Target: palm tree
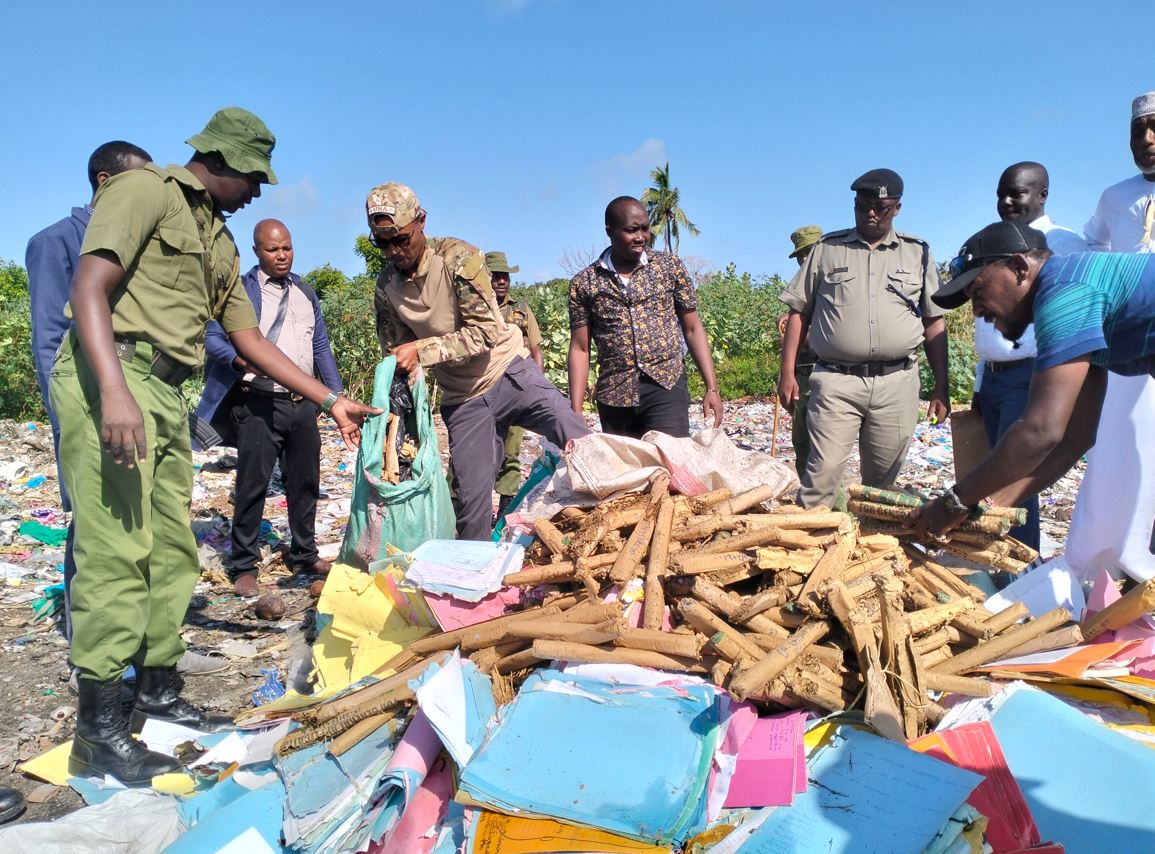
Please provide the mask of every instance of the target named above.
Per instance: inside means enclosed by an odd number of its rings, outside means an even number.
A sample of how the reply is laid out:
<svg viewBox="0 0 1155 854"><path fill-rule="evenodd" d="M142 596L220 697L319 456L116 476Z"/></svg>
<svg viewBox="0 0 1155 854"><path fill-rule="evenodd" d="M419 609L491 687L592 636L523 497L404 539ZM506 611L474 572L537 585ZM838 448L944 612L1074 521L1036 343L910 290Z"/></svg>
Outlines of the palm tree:
<svg viewBox="0 0 1155 854"><path fill-rule="evenodd" d="M655 168L651 173L652 186L646 189L641 199L648 213L653 238L664 235L665 250L676 255L680 246L680 229L685 228L693 237L701 233L698 227L690 221L679 205L679 189L670 185L670 171L668 161L665 166Z"/></svg>

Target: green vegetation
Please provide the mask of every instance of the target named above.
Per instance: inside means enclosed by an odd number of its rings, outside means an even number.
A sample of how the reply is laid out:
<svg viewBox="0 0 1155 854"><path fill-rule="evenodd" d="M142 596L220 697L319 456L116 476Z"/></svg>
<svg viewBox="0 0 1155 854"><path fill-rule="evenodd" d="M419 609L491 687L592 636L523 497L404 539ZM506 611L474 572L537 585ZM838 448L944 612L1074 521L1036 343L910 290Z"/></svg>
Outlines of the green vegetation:
<svg viewBox="0 0 1155 854"><path fill-rule="evenodd" d="M680 197L678 188L670 186L670 169L668 161L664 167L658 167L651 171L652 186L645 190L640 199L646 209L650 223L652 236L656 239L659 235L664 238L665 252L677 254L680 247L680 229L684 228L693 236L697 236L701 231L687 216L680 206Z"/></svg>
<svg viewBox="0 0 1155 854"><path fill-rule="evenodd" d="M14 262L0 261L0 349L5 355L0 361L0 417L46 421L46 414L38 388L31 351L31 339L28 279L24 268Z"/></svg>

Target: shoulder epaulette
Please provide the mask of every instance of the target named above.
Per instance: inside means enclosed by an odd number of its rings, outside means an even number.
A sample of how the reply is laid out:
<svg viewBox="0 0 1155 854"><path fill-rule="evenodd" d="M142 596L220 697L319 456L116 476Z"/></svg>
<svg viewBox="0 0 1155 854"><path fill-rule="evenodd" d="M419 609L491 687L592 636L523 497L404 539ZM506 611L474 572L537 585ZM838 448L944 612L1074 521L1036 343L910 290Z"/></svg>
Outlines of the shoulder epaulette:
<svg viewBox="0 0 1155 854"><path fill-rule="evenodd" d="M924 246L930 246L925 240L914 235L903 232L897 231L895 233L898 238L906 241Z"/></svg>
<svg viewBox="0 0 1155 854"><path fill-rule="evenodd" d="M820 242L836 238L844 237L850 234L855 229L851 228L848 228L825 233L820 237Z"/></svg>

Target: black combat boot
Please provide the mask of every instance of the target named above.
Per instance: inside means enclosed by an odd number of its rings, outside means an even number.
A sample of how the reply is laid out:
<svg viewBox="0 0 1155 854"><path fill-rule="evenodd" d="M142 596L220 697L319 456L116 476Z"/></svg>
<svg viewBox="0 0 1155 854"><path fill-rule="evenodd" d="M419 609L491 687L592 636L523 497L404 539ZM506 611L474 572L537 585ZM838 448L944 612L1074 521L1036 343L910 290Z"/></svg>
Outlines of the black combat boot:
<svg viewBox="0 0 1155 854"><path fill-rule="evenodd" d="M174 667L151 667L137 666L136 699L131 718L132 731L139 732L148 718L152 718L189 727L207 733L220 731L234 726L233 720L228 717L208 715L179 696L184 683Z"/></svg>
<svg viewBox="0 0 1155 854"><path fill-rule="evenodd" d="M121 679L102 681L80 678L78 682L77 727L69 761L69 773L84 777L110 775L127 786L148 785L154 776L177 771L181 766L175 759L152 751L130 735L127 714L121 702Z"/></svg>
<svg viewBox="0 0 1155 854"><path fill-rule="evenodd" d="M0 787L0 825L19 816L26 806L26 801L24 795L16 789L7 787Z"/></svg>
<svg viewBox="0 0 1155 854"><path fill-rule="evenodd" d="M505 514L510 504L515 496L509 495L499 495L499 500L496 512L495 521L500 520Z"/></svg>

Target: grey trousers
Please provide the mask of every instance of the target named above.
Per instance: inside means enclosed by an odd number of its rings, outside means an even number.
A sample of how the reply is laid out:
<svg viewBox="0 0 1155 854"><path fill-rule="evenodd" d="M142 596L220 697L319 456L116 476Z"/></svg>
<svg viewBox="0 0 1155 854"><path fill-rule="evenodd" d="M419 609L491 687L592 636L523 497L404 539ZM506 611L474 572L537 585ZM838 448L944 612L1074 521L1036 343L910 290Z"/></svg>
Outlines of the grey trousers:
<svg viewBox="0 0 1155 854"><path fill-rule="evenodd" d="M504 460L504 443L509 426L519 426L541 434L563 449L568 441L591 433L583 418L572 411L570 403L547 379L531 359L519 357L512 362L500 380L484 394L460 404L441 407L441 414L448 432L450 456L453 472L454 505L457 518L458 539L489 540L492 533L492 493L498 472Z"/></svg>
<svg viewBox="0 0 1155 854"><path fill-rule="evenodd" d="M856 439L859 443L862 483L887 489L893 485L905 460L918 418L919 373L915 366L884 376L862 377L842 374L818 365L811 374L807 424L811 446L802 482L801 499L804 506L834 505L847 461Z"/></svg>

